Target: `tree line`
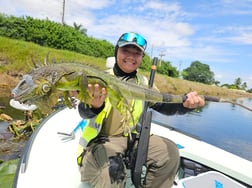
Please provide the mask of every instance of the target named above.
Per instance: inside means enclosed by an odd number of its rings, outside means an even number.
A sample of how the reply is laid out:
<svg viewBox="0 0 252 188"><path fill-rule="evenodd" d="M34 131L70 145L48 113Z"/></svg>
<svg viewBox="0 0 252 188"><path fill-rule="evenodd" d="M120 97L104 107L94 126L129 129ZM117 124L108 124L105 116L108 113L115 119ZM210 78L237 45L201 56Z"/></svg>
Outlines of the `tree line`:
<svg viewBox="0 0 252 188"><path fill-rule="evenodd" d="M0 35L11 38L25 41L29 42L33 42L42 46L73 51L83 54L96 57L105 57L113 55L114 49L112 44L105 40L99 40L92 37L88 37L79 26L75 24L75 27L65 25L51 21L47 19L43 20L33 18L28 16L24 17L20 17L8 16L1 14L0 17Z"/></svg>
<svg viewBox="0 0 252 188"><path fill-rule="evenodd" d="M23 17L7 16L9 15L0 14L0 35L6 37L35 43L45 47L50 47L52 48L73 51L89 56L106 58L114 55L114 45L106 40L102 40L96 39L87 35L87 29L78 24L74 22L72 26L67 25L54 22L47 19L42 20L33 18L28 16ZM200 61L193 61L189 67L183 70L181 74L183 79L202 83L207 84L213 84L217 85L220 83L214 79L214 73L210 69L209 65L201 63ZM157 67L157 72L171 77L178 78L180 74L176 67L172 66L171 62L167 61L163 61L161 65ZM234 84L224 84L223 86L234 89L241 89L245 90L247 87L246 83L242 83L241 78L236 78ZM150 55L146 54L143 59L140 69L150 71L151 61ZM252 92L251 90L248 92Z"/></svg>

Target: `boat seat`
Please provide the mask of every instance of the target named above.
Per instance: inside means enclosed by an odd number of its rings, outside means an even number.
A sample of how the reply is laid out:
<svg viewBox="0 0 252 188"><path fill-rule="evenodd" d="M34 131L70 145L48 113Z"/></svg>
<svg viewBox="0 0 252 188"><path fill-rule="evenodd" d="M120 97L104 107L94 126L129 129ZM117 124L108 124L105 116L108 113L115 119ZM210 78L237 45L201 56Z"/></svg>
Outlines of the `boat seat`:
<svg viewBox="0 0 252 188"><path fill-rule="evenodd" d="M78 187L79 188L91 188L90 184L89 184L85 182L81 182Z"/></svg>
<svg viewBox="0 0 252 188"><path fill-rule="evenodd" d="M232 179L225 175L221 173L214 171L209 171L200 174L196 176L192 176L190 177L184 178L178 181L178 188L194 188L198 187L211 188L246 188L246 187Z"/></svg>

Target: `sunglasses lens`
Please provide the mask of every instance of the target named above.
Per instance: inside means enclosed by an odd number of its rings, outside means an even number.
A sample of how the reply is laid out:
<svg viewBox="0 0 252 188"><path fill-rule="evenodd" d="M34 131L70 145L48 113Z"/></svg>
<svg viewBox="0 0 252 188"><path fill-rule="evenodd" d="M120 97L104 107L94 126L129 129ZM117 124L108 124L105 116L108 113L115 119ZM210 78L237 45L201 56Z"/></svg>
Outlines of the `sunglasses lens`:
<svg viewBox="0 0 252 188"><path fill-rule="evenodd" d="M123 42L134 42L138 45L145 49L147 45L147 43L145 39L141 35L134 33L126 33L122 35L119 41L121 42L125 41Z"/></svg>

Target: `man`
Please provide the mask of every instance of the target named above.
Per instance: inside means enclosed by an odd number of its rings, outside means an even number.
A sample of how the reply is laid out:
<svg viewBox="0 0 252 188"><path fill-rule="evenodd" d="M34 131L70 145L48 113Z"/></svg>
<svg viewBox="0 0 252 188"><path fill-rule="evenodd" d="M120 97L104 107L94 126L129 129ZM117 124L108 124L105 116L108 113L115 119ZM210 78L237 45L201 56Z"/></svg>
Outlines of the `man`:
<svg viewBox="0 0 252 188"><path fill-rule="evenodd" d="M80 116L86 119L90 119L89 124L84 130L80 143L83 148L83 152L78 158L78 162L80 166L81 180L87 182L93 187L101 188L102 187L124 187L126 182L127 174L125 163L125 154L128 148L128 140L134 138L138 134L135 129L136 125L131 122L138 122L143 109L143 101L135 100L129 101L133 110L132 112L134 121L125 121L124 113L120 112L111 105L106 95L106 88L100 88L99 84L92 85L88 84L88 89L93 98L91 102L91 107L82 103L78 105ZM146 175L144 182L144 187L168 188L172 186L179 164L179 153L175 144L170 140L155 135L151 135L149 141L148 152L146 164L147 168ZM140 35L136 33L129 32L123 34L119 39L115 47L115 57L116 61L114 67L108 72L128 81L147 85L147 79L137 74L137 70L141 64L147 44L146 40ZM177 113L183 114L196 107L204 105L204 100L198 96L196 92L187 93L187 98L183 104L165 104L157 103L149 107L164 114L169 115Z"/></svg>

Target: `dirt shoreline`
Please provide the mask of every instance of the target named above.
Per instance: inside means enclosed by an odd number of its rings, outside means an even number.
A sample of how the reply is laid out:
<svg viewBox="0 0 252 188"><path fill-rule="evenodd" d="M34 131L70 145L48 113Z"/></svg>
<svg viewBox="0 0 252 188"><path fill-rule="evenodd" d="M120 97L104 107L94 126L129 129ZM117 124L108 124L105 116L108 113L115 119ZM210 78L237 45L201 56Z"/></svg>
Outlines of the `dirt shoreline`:
<svg viewBox="0 0 252 188"><path fill-rule="evenodd" d="M1 73L0 76L0 81L1 79L0 86L0 91L1 97L10 97L11 91L11 89L15 87L19 80L19 78L18 77L14 77L9 75L5 73Z"/></svg>

